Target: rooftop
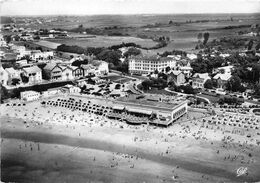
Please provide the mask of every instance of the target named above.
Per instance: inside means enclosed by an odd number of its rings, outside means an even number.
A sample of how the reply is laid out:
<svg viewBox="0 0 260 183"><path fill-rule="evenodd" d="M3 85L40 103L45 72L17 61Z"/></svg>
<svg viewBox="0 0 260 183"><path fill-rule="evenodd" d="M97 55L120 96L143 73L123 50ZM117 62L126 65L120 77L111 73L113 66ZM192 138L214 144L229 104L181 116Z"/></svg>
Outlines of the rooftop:
<svg viewBox="0 0 260 183"><path fill-rule="evenodd" d="M210 79L209 74L207 73L195 73L193 76L193 78L199 78L206 79Z"/></svg>
<svg viewBox="0 0 260 183"><path fill-rule="evenodd" d="M44 70L52 70L58 65L55 63L50 63L46 64L46 66L44 68Z"/></svg>
<svg viewBox="0 0 260 183"><path fill-rule="evenodd" d="M18 72L12 67L10 68L6 68L5 70L10 74L16 74Z"/></svg>
<svg viewBox="0 0 260 183"><path fill-rule="evenodd" d="M29 67L23 68L24 71L28 73L34 73L41 72L41 69L37 66L31 66L33 67Z"/></svg>
<svg viewBox="0 0 260 183"><path fill-rule="evenodd" d="M173 96L170 98L167 99L170 101L166 102L167 101L161 102L158 100L163 99L163 95L162 97L158 96L156 97L154 96L152 97L148 95L143 96L145 97L139 98L135 95L130 95L127 97L122 97L117 99L116 103L118 104L130 106L136 108L144 109L144 107L148 108L152 110L161 111L173 111L171 110L180 104L180 103L185 102L185 100L177 97ZM150 100L151 97L154 100Z"/></svg>
<svg viewBox="0 0 260 183"><path fill-rule="evenodd" d="M158 55L151 55L153 56L145 55L139 55L135 56L132 56L129 58L141 60L154 61L169 61L174 59L167 57L162 57Z"/></svg>
<svg viewBox="0 0 260 183"><path fill-rule="evenodd" d="M212 78L216 79L220 79L225 81L229 80L232 76L231 73L227 73L223 74L220 73L216 75Z"/></svg>

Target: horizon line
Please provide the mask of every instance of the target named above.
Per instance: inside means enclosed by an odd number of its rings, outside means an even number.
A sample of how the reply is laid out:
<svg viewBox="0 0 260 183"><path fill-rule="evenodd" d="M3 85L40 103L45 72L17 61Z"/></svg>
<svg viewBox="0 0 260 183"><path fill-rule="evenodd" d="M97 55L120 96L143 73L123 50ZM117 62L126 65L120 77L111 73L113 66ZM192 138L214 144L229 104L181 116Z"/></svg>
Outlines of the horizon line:
<svg viewBox="0 0 260 183"><path fill-rule="evenodd" d="M196 13L136 13L132 14L130 13L126 14L122 13L112 14L34 14L20 15L22 14L12 15L8 14L0 15L0 17L4 17L4 16L8 17L12 17L22 16L20 17L27 16L113 16L117 15L126 16L145 15L195 15L212 14L260 14L260 12L257 11L257 12L222 12L215 12L217 13L212 12Z"/></svg>

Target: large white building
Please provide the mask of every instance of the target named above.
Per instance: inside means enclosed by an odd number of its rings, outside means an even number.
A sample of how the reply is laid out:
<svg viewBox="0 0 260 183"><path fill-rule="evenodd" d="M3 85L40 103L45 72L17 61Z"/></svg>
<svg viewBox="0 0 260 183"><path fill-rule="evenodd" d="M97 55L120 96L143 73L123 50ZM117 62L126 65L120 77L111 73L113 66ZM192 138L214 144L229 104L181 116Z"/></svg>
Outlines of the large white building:
<svg viewBox="0 0 260 183"><path fill-rule="evenodd" d="M145 56L137 55L139 56L134 56L130 57L129 62L129 72L132 74L149 74L157 70L160 72L163 70L165 71L166 67L170 67L171 68L176 67L176 61L174 58L166 57L162 57L158 55L149 56Z"/></svg>

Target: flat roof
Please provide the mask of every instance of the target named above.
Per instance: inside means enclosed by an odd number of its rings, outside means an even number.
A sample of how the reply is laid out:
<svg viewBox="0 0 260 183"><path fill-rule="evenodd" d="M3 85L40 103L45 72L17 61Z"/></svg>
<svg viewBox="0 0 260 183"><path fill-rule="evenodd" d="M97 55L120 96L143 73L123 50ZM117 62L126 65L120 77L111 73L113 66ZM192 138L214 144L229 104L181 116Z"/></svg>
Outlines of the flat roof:
<svg viewBox="0 0 260 183"><path fill-rule="evenodd" d="M71 96L76 97L82 100L86 99L92 101L97 104L114 107L114 106L118 106L119 109L122 105L123 106L127 108L138 109L140 113L141 108L143 110L155 111L161 113L165 113L172 112L172 110L186 102L186 100L178 101L177 101L174 103L168 103L153 101L149 101L143 102L137 101L140 99L136 99L131 101L127 100L125 101L121 101L119 100L120 98L116 100L107 99L103 98L95 98L88 96L79 96L75 94L70 94ZM123 97L121 98L125 98L127 97Z"/></svg>
<svg viewBox="0 0 260 183"><path fill-rule="evenodd" d="M134 96L122 97L118 98L115 102L122 105L130 105L134 107L143 107L141 106L155 110L171 111L180 104L186 101L186 100L181 99L174 96L170 97L173 98L171 99L168 97L161 96L154 97L155 100L151 100L151 96L148 95L143 98L139 98L138 100L136 95L132 95ZM155 101L158 100L160 99L158 98L167 99L165 98L169 99L170 102L165 102Z"/></svg>

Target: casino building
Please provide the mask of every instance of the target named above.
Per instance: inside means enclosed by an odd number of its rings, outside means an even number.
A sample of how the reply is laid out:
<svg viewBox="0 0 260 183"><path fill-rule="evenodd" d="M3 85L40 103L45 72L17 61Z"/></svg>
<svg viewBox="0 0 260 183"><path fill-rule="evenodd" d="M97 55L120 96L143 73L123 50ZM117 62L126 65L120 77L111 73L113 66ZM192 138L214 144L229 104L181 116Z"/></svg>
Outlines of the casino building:
<svg viewBox="0 0 260 183"><path fill-rule="evenodd" d="M73 94L69 94L69 99L65 98L59 98L55 101L51 100L46 102L47 106L48 105L63 107L68 108L74 110L81 110L89 113L93 113L111 118L117 119L126 122L130 124L150 124L164 126L168 126L186 113L188 108L186 100L180 97L173 96L153 95L131 95L113 100L102 98L96 98L85 96L81 96Z"/></svg>

